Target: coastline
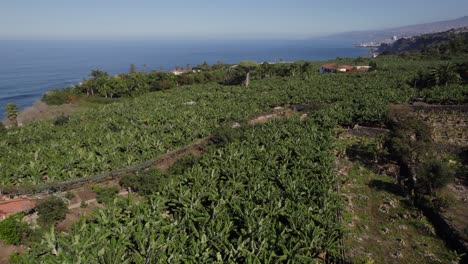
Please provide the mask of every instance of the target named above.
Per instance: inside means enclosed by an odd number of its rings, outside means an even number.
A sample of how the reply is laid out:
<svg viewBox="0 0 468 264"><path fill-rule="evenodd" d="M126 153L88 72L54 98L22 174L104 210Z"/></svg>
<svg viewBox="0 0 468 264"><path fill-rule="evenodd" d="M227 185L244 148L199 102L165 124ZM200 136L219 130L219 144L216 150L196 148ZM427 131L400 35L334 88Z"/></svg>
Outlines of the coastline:
<svg viewBox="0 0 468 264"><path fill-rule="evenodd" d="M164 42L106 42L82 41L78 43L62 41L38 42L17 41L13 43L7 43L0 41L0 49L4 52L13 55L6 60L0 62L0 119L5 119L4 110L7 103L15 103L20 110L33 105L46 92L53 89L60 89L80 82L84 78L88 78L92 69L99 69L105 71L112 75L128 71L130 64L134 63L139 71L169 71L177 66L185 67L187 63L193 66L204 63L213 64L219 61L230 64L249 59L260 61L296 61L300 60L315 61L333 59L339 57L352 57L367 56L367 51L353 47L351 42L337 41L309 41L290 40L286 41L207 41L202 43L190 41ZM15 53L19 46L22 50L22 54Z"/></svg>

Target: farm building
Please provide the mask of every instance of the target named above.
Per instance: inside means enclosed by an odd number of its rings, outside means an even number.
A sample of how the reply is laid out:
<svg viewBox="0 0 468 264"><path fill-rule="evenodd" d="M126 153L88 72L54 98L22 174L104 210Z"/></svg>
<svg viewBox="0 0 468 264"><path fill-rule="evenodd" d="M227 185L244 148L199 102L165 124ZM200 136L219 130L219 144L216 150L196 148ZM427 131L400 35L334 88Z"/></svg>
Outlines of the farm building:
<svg viewBox="0 0 468 264"><path fill-rule="evenodd" d="M176 70L169 71L175 75L182 75L180 74L195 72L195 71L190 69L180 70L176 69Z"/></svg>
<svg viewBox="0 0 468 264"><path fill-rule="evenodd" d="M329 64L325 64L320 67L320 73L328 73L347 72L365 72L369 70L370 68L370 66L355 66L347 65Z"/></svg>

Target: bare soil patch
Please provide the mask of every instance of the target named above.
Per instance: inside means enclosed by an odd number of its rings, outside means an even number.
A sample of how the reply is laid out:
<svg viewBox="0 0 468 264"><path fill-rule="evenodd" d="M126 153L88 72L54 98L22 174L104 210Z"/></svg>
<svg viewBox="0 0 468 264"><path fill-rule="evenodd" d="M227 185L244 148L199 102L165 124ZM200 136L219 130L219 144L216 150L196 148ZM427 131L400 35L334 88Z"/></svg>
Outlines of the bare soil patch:
<svg viewBox="0 0 468 264"><path fill-rule="evenodd" d="M66 216L66 218L57 224L57 229L61 231L65 231L70 229L73 225L75 223L83 217L94 210L95 209L103 206L98 204L95 200L93 201L86 201L87 206L83 208L79 206L75 208L69 210Z"/></svg>
<svg viewBox="0 0 468 264"><path fill-rule="evenodd" d="M19 199L15 199L0 201L0 220L4 219L9 216L17 213L30 211L30 210L34 208L36 201L31 199L25 198L17 198Z"/></svg>
<svg viewBox="0 0 468 264"><path fill-rule="evenodd" d="M267 122L272 119L282 117L288 117L294 114L296 112L295 111L289 108L281 107L274 107L273 112L262 114L249 120L248 123L250 125L262 124Z"/></svg>
<svg viewBox="0 0 468 264"><path fill-rule="evenodd" d="M80 202L89 200L94 199L96 198L96 194L89 188L85 187L72 191L72 192L74 195L73 199L71 199L70 204L75 204L80 203Z"/></svg>
<svg viewBox="0 0 468 264"><path fill-rule="evenodd" d="M19 253L20 253L25 249L21 246L7 245L3 244L0 240L0 264L4 264L8 263L10 256L16 252Z"/></svg>

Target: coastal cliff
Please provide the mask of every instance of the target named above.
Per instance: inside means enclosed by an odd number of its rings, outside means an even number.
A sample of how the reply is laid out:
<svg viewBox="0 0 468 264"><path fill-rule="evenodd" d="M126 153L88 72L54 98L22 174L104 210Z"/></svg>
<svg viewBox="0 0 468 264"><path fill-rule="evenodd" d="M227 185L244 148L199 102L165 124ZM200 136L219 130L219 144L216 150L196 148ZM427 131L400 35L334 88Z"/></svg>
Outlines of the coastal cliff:
<svg viewBox="0 0 468 264"><path fill-rule="evenodd" d="M380 53L393 54L397 54L405 52L413 52L417 51L428 52L434 52L442 54L446 53L447 51L456 52L465 52L468 46L468 27L461 27L463 28L452 29L448 31L430 34L425 34L418 36L402 38L390 44L382 44L377 51Z"/></svg>

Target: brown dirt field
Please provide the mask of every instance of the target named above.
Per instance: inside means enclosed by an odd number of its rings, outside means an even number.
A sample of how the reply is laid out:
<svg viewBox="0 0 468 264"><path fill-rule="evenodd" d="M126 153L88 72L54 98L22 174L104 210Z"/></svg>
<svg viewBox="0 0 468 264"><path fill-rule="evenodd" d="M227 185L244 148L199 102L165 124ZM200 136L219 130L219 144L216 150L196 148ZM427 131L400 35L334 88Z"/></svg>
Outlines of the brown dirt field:
<svg viewBox="0 0 468 264"><path fill-rule="evenodd" d="M16 252L20 253L25 249L21 246L5 245L0 240L0 264L4 264L8 263L9 258L12 254Z"/></svg>
<svg viewBox="0 0 468 264"><path fill-rule="evenodd" d="M18 199L13 199L4 201L0 201L0 220L1 220L9 216L17 213L22 212L28 211L35 207L36 201L30 199L20 198Z"/></svg>
<svg viewBox="0 0 468 264"><path fill-rule="evenodd" d="M86 208L82 208L80 207L72 209L70 209L66 216L66 218L62 221L57 224L57 230L61 231L65 231L70 229L76 221L77 222L82 217L91 212L96 208L104 206L97 204L97 202L88 202L88 204Z"/></svg>
<svg viewBox="0 0 468 264"><path fill-rule="evenodd" d="M79 189L71 192L74 194L74 198L71 200L70 204L74 204L79 203L82 201L84 201L94 199L96 198L96 194L89 188L81 188Z"/></svg>

